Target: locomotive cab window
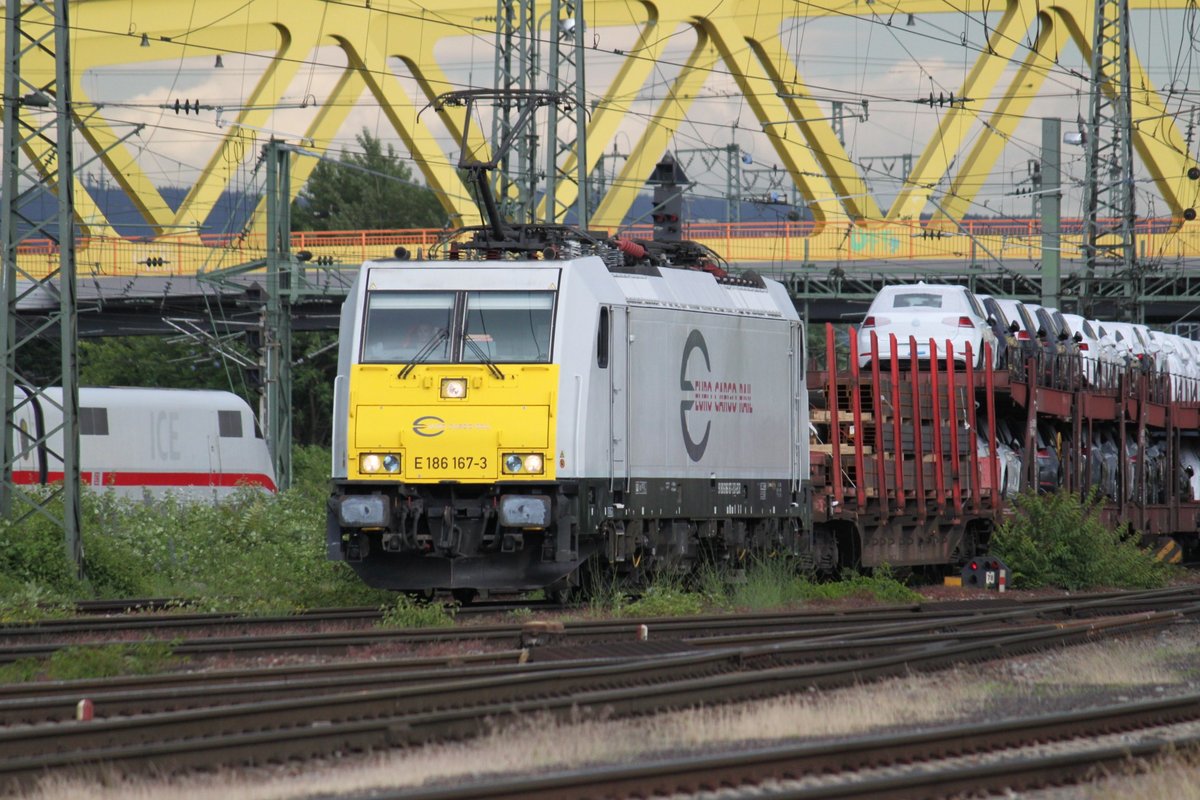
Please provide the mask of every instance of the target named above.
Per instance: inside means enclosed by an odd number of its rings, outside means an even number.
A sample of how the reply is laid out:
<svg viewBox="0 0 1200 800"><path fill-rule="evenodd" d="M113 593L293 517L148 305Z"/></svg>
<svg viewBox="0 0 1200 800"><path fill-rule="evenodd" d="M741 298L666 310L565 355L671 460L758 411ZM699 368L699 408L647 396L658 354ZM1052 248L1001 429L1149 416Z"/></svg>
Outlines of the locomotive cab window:
<svg viewBox="0 0 1200 800"><path fill-rule="evenodd" d="M450 360L455 300L455 292L397 291L375 291L369 293L363 338L362 361L370 363L407 363L419 357L424 362L446 362Z"/></svg>
<svg viewBox="0 0 1200 800"><path fill-rule="evenodd" d="M468 364L486 361L507 362L549 362L554 300L552 292L536 291L482 291L466 293L464 326L461 359Z"/></svg>

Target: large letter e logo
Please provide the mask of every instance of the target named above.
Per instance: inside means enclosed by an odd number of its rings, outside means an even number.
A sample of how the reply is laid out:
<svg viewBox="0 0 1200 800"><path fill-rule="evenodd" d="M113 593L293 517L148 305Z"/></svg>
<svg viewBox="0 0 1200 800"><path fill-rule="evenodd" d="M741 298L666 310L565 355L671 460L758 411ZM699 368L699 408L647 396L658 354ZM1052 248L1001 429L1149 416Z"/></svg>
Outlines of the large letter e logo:
<svg viewBox="0 0 1200 800"><path fill-rule="evenodd" d="M688 428L687 413L693 406L694 400L686 399L680 403L680 414L683 439L688 456L694 462L699 462L705 452L711 428L711 420L706 423L704 434L698 443L693 440ZM698 349L703 356L705 369L711 371L710 361L705 340L699 330L693 329L689 335L684 348L681 364L680 381L681 391L688 392L694 391L693 384L686 378L689 359L693 351Z"/></svg>

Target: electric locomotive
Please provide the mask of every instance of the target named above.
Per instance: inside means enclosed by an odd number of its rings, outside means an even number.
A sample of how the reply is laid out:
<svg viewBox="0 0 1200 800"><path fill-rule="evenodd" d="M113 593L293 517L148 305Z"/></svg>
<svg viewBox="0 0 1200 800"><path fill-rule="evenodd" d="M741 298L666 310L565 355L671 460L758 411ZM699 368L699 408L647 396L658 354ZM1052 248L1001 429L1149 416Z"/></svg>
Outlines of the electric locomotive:
<svg viewBox="0 0 1200 800"><path fill-rule="evenodd" d="M327 529L328 558L346 561L372 586L409 591L449 590L461 597L482 589L568 591L593 570L635 582L657 570L686 568L702 559L738 559L750 552L797 552L807 548L808 416L803 327L783 285L759 277L731 278L719 269L676 269L633 243L587 240L503 260L382 261L364 263L343 307L334 405L333 478Z"/></svg>

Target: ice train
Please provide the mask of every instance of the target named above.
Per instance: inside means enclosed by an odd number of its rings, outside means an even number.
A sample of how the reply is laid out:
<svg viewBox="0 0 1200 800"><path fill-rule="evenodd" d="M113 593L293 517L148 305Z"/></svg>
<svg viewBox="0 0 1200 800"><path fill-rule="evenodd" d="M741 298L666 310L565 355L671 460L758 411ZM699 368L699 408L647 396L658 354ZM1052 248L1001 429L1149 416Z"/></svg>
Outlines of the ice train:
<svg viewBox="0 0 1200 800"><path fill-rule="evenodd" d="M272 460L249 405L239 396L226 391L120 387L80 387L79 392L80 463L82 483L97 490L110 490L119 495L138 499L169 494L185 499L210 501L226 497L244 485L272 492L276 489ZM30 485L63 480L62 435L53 435L39 447L37 441L61 423L61 387L44 389L45 401L18 386L16 390L17 409L14 421L15 482Z"/></svg>

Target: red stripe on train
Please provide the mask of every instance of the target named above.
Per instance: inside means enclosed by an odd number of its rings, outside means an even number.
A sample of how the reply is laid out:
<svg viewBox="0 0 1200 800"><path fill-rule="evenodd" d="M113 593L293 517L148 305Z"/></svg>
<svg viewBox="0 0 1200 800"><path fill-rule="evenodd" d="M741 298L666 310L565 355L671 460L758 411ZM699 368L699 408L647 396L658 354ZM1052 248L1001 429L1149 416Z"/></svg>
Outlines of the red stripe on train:
<svg viewBox="0 0 1200 800"><path fill-rule="evenodd" d="M106 471L97 473L81 472L82 484L109 487L144 486L171 487L234 488L240 486L258 487L274 492L277 488L274 481L266 474L244 473L171 472L123 472ZM32 470L14 470L13 483L30 485L39 483L39 472ZM47 479L50 483L61 482L65 475L61 472L48 472Z"/></svg>

